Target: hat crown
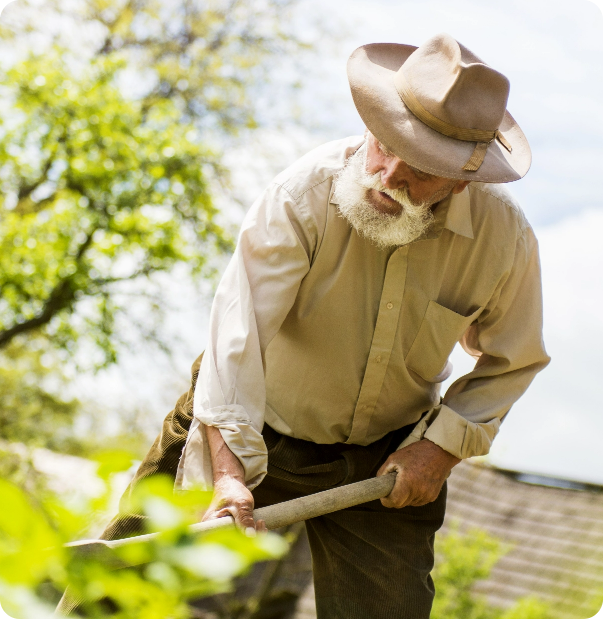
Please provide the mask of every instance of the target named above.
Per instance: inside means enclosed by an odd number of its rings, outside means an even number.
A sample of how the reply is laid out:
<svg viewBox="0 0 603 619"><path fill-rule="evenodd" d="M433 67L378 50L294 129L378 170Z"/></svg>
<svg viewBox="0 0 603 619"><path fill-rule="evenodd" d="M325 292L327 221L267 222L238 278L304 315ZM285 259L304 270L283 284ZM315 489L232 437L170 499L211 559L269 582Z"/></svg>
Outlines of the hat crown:
<svg viewBox="0 0 603 619"><path fill-rule="evenodd" d="M437 118L457 127L495 131L499 128L505 114L510 86L508 79L503 75L489 66L448 34L441 34L433 37L414 51L399 70L415 96L425 109Z"/></svg>

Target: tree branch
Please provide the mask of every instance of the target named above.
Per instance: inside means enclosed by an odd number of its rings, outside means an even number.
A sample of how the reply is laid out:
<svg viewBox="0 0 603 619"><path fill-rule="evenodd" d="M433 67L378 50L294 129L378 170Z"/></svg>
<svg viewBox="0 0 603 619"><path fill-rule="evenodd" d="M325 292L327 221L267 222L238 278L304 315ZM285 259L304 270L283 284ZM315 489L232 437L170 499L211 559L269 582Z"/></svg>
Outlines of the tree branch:
<svg viewBox="0 0 603 619"><path fill-rule="evenodd" d="M17 324L3 331L0 331L0 348L4 347L20 334L39 328L49 323L58 312L69 307L75 299L76 288L73 285L72 276L60 281L51 292L39 314L23 322ZM94 231L91 231L85 240L79 247L75 257L78 263L91 245Z"/></svg>
<svg viewBox="0 0 603 619"><path fill-rule="evenodd" d="M20 202L25 199L30 197L33 192L45 182L48 180L48 173L52 165L53 160L52 156L46 161L39 178L33 182L29 184L23 185L19 188L18 195L18 201Z"/></svg>
<svg viewBox="0 0 603 619"><path fill-rule="evenodd" d="M157 269L148 265L134 271L128 275L121 277L115 277L95 278L90 280L91 284L99 289L108 285L128 281L132 281L140 277L146 276L164 269Z"/></svg>

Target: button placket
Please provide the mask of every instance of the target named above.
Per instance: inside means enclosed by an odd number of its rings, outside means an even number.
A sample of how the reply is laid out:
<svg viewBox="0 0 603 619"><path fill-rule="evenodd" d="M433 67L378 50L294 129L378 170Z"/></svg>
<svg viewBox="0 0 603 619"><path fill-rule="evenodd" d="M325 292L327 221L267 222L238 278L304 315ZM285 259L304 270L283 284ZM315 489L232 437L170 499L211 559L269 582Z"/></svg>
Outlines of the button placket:
<svg viewBox="0 0 603 619"><path fill-rule="evenodd" d="M351 431L346 443L361 443L366 436L370 421L380 394L387 369L397 329L401 306L405 285L407 267L408 245L396 250L390 257L387 265L378 314L367 364L355 411Z"/></svg>

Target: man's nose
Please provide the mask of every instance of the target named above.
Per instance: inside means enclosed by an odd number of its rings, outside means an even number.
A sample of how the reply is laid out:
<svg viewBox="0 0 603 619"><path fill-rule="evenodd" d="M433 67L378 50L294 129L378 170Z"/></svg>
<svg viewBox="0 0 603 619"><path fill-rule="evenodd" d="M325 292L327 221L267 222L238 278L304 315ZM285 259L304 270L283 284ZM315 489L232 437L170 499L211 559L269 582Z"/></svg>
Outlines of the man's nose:
<svg viewBox="0 0 603 619"><path fill-rule="evenodd" d="M409 175L411 171L403 160L398 159L395 161L388 161L383 167L381 171L381 181L384 187L391 189L398 189L407 186L408 184Z"/></svg>

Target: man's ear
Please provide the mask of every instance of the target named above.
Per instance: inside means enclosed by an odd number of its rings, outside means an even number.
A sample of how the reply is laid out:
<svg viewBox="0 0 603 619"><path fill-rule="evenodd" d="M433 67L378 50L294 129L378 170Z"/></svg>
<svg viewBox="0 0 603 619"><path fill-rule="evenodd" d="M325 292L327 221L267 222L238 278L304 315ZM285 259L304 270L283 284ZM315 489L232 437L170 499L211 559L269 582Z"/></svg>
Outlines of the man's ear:
<svg viewBox="0 0 603 619"><path fill-rule="evenodd" d="M458 194L460 193L469 185L471 181L458 181L454 187L453 186L452 193L454 194Z"/></svg>

